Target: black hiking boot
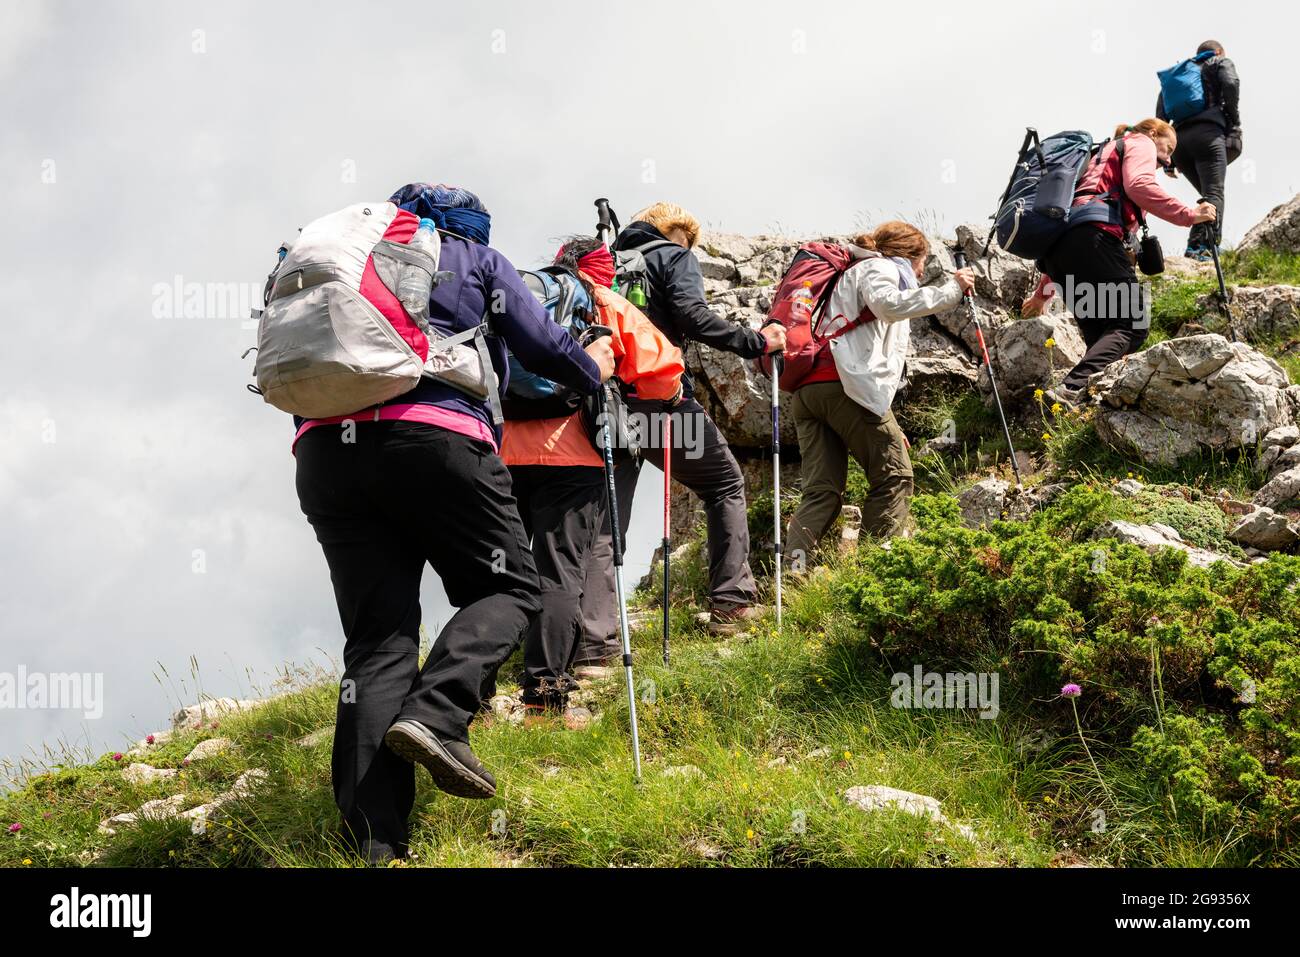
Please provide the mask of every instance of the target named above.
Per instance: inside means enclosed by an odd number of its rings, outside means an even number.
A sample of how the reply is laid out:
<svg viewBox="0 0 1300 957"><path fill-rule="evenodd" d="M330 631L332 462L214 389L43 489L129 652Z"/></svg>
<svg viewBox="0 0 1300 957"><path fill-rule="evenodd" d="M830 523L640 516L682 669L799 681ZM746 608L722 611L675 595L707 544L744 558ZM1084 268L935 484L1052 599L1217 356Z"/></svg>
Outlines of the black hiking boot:
<svg viewBox="0 0 1300 957"><path fill-rule="evenodd" d="M387 732L384 739L386 745L398 756L423 766L428 770L436 786L449 794L472 799L488 799L494 797L496 792L495 779L478 760L467 743L440 739L419 722L403 719L394 723Z"/></svg>

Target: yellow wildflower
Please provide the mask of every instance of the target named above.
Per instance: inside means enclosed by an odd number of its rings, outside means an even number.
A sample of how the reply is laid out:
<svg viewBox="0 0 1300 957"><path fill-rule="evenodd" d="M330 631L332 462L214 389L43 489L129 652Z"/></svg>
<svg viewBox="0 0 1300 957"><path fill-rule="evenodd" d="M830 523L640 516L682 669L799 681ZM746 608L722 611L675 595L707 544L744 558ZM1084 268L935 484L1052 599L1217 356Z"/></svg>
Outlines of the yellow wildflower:
<svg viewBox="0 0 1300 957"><path fill-rule="evenodd" d="M1048 350L1054 348L1056 344L1054 338L1049 337L1045 342L1045 346Z"/></svg>

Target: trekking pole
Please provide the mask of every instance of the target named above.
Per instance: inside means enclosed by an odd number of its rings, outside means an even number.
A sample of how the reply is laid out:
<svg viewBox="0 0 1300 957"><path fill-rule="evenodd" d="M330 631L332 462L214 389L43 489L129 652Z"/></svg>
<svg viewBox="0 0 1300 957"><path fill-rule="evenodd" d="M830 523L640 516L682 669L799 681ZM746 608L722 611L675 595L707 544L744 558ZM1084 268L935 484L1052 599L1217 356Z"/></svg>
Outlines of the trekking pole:
<svg viewBox="0 0 1300 957"><path fill-rule="evenodd" d="M619 518L610 421L610 385L606 383L601 385L604 416L602 432L603 456L609 508L617 600L619 608L619 619L630 716L635 780L639 784L641 780L641 767L635 690L623 566L623 542ZM593 339L613 334L611 329L594 325L589 332Z"/></svg>
<svg viewBox="0 0 1300 957"><path fill-rule="evenodd" d="M670 600L670 512L671 490L671 455L672 429L671 410L668 410L663 433L664 518L663 535L663 660L665 667L669 666Z"/></svg>
<svg viewBox="0 0 1300 957"><path fill-rule="evenodd" d="M1215 269L1220 298L1229 323L1229 330L1232 334L1232 338L1236 340L1236 326L1229 303L1224 277L1220 261L1217 239L1212 235L1210 246L1212 258ZM1198 204L1209 202L1203 196L1197 199Z"/></svg>
<svg viewBox="0 0 1300 957"><path fill-rule="evenodd" d="M598 212L598 221L596 233L597 238L608 247L612 248L613 242L619 232L620 226L617 216L613 211L607 198L598 198L594 202Z"/></svg>
<svg viewBox="0 0 1300 957"><path fill-rule="evenodd" d="M772 355L772 437L774 506L775 602L776 626L779 633L781 628L782 616L782 547L781 528L782 524L781 507L779 414L780 407L779 392L779 380L783 365L783 357L779 355Z"/></svg>
<svg viewBox="0 0 1300 957"><path fill-rule="evenodd" d="M972 292L965 292L964 297L969 309L971 319L976 328L978 341L981 348L985 367L988 372L997 410L1008 446L1013 472L1018 487L1023 484L1021 479L1013 443L999 394L994 373L977 309ZM959 247L952 250L956 267L960 270L966 267L967 261L963 250Z"/></svg>

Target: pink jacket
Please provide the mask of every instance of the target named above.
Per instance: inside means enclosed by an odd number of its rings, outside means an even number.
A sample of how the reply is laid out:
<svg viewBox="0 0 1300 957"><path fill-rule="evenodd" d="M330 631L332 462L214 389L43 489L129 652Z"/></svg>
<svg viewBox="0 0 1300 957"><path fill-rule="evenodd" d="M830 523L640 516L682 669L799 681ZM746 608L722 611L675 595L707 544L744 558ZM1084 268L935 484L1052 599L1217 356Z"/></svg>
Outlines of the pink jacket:
<svg viewBox="0 0 1300 957"><path fill-rule="evenodd" d="M1134 205L1152 215L1178 226L1193 225L1196 211L1165 191L1157 181L1158 162L1155 143L1148 135L1137 133L1129 133L1124 135L1123 186L1128 202L1122 203L1123 226L1103 224L1097 226L1123 239L1137 228L1138 218ZM1118 165L1114 160L1117 141L1112 141L1103 148L1097 159L1081 177L1074 202L1076 206L1091 201L1095 195L1108 193L1114 184Z"/></svg>

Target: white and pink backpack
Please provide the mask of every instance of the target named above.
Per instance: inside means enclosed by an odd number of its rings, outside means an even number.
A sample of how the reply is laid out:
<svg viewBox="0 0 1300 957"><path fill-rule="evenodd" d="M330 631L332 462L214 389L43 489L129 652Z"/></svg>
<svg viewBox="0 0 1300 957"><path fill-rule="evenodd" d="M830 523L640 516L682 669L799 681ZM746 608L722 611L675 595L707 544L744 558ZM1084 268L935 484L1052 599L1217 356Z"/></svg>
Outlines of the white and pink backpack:
<svg viewBox="0 0 1300 957"><path fill-rule="evenodd" d="M446 336L429 323L428 302L431 289L450 274L438 271L441 242L433 242L432 251L407 245L415 234L420 218L390 202L353 205L308 223L295 240L281 247L281 261L268 279L264 309L253 313L259 320L255 374L258 392L274 407L308 419L345 415L370 408L409 391L424 377L435 378L489 404L499 417L497 382L484 340L487 330L483 324Z"/></svg>

